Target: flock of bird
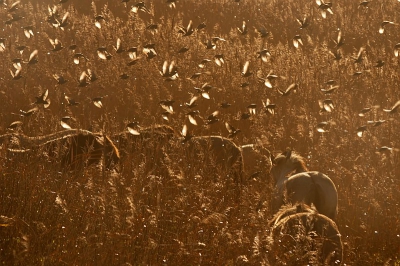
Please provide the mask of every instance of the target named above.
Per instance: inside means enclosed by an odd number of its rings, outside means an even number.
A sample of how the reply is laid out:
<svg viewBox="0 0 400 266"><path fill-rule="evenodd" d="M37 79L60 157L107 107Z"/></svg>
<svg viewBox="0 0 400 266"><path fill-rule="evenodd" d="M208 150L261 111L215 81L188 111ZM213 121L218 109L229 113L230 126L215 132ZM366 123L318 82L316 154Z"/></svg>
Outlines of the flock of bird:
<svg viewBox="0 0 400 266"><path fill-rule="evenodd" d="M30 67L40 63L39 56L44 53L56 54L66 48L71 52L74 65L83 65L85 69L79 75L76 86L80 88L88 86L100 78L92 67L86 67L86 63L93 60L93 56L89 56L77 51L80 47L73 43L66 47L59 38L48 38L52 49L48 51L33 49L26 61L23 57L28 45L13 44L13 39L0 36L0 52L4 53L14 45L20 57L12 59L11 65L9 69L12 80L19 80L24 77L24 72L28 72ZM208 125L221 121L219 108L226 109L233 105L228 102L219 102L218 109L207 116L202 117L198 108L199 99L211 99L210 91L214 88L208 81L198 86L194 87L195 92L188 102L181 104L186 110L184 115L187 119L182 128L181 134L184 139L190 138L189 125L198 127L200 118L203 124ZM162 57L157 51L155 43L144 43L141 50L138 46L126 48L121 38L117 38L113 46L113 52L108 45L96 48L98 60L107 62L113 59L115 54L123 54L128 61L125 66L136 66L142 59L152 63L154 58ZM17 31L22 28L24 36L29 40L36 38L35 25L22 26L20 21L24 21L24 17L21 12L23 6L21 2L17 1L7 5L6 0L1 0L0 4L6 11L7 18L4 22L7 28ZM58 29L57 35L62 35L73 27L70 17L71 13L67 11L63 12L62 7L69 0L60 0L55 6L48 6L46 21L51 28ZM256 75L258 82L269 89L274 89L275 81L280 77L271 70L265 77L259 69L255 74L252 70L252 60L248 60L243 63L240 75L245 79ZM201 75L209 76L214 74L207 70L209 64L213 62L219 67L223 67L227 60L221 51L216 53L212 59L205 58L196 65L201 70L186 78L194 84ZM177 82L180 78L180 72L175 60L164 60L161 70L157 70L165 82ZM175 27L176 34L182 38L192 37L205 30L209 26L204 22L195 25L191 19L188 24ZM31 104L36 106L28 110L20 110L16 115L23 117L28 117L39 111L39 107L48 108L51 104L48 88ZM152 10L151 5L141 2L131 4L129 0L121 1L127 8L130 4L129 14L137 19L141 12L151 16ZM220 44L228 42L227 38L216 36L211 36L205 40L200 41L205 50L217 51ZM175 112L173 99L165 99L158 102L162 109L161 116L167 123ZM334 61L343 59L342 47L345 43L342 31L339 29L335 44L336 49L329 51ZM334 5L330 2L316 0L316 7L319 11L323 19L328 19L328 15L334 14ZM335 107L334 100L327 98L319 101L320 110L321 114L334 112ZM276 88L277 93L283 97L287 97L294 91L298 90L301 84L295 82L287 85L286 89ZM269 97L261 101L264 113L271 115L276 115L276 106ZM250 103L238 119L247 119L254 115L258 112L256 103ZM93 17L93 26L101 31L108 22L106 16L100 14ZM368 121L366 125L361 126L356 130L357 136L362 137L368 126L379 126L387 120L380 119L376 121ZM257 59L264 63L268 63L272 55L271 51L265 47L256 53ZM327 87L320 90L327 96L335 92L339 87L334 80L327 80ZM241 130L233 126L230 121L224 121L228 138L234 138ZM292 43L295 50L299 50L305 44L301 34L297 34L292 38ZM366 48L362 46L356 56L351 57L355 65L364 62ZM295 18L301 30L306 29L312 22L309 15L305 15L303 19ZM398 25L392 21L384 20L376 31L380 34L384 34L387 27ZM245 21L235 29L238 35L243 36L249 34L249 27ZM64 94L64 98L67 108L77 106L81 103L75 100L73 96ZM322 133L328 132L331 123L327 120L317 124L317 131ZM53 72L52 76L60 87L69 82L64 76ZM105 96L90 98L96 108L103 108ZM73 117L65 116L60 119L61 126L66 129L72 129L68 122ZM158 34L159 25L151 23L145 28L154 35ZM387 113L392 114L399 109L400 101L398 101L390 108L382 110ZM259 38L264 39L270 35L266 28L257 29ZM23 121L15 121L8 126L11 131L22 127ZM171 9L175 9L178 4L176 0L168 0L163 2ZM377 107L371 106L360 111L359 116L363 115ZM394 56L398 58L400 51L400 42L394 48ZM378 60L374 66L379 69L386 64L383 60ZM359 8L368 8L370 1L363 1L359 4ZM184 46L177 53L185 54L191 47ZM129 79L130 75L122 72L120 79ZM248 81L241 83L241 87L249 87ZM361 75L363 71L355 71L354 76ZM232 2L241 2L238 0L233 0Z"/></svg>

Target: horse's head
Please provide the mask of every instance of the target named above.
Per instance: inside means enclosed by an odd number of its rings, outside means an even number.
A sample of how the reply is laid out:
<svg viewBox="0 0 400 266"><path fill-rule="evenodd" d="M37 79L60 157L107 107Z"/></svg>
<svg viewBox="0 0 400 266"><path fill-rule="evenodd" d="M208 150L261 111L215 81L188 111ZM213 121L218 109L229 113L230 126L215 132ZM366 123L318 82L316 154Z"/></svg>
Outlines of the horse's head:
<svg viewBox="0 0 400 266"><path fill-rule="evenodd" d="M294 173L298 173L308 171L305 165L304 158L290 150L288 150L280 154L275 157L271 155L271 159L272 163L271 173L275 180L277 182L293 174Z"/></svg>

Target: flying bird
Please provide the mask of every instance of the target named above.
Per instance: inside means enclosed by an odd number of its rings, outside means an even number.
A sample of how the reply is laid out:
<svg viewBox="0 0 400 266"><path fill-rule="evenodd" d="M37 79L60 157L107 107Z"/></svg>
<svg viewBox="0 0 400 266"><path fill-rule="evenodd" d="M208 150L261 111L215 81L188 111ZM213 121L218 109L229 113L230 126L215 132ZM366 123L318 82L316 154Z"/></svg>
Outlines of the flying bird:
<svg viewBox="0 0 400 266"><path fill-rule="evenodd" d="M330 94L332 93L337 89L339 88L339 85L331 85L326 89L322 88L321 90L324 94L328 95L326 94Z"/></svg>
<svg viewBox="0 0 400 266"><path fill-rule="evenodd" d="M193 27L192 23L193 24L192 20L190 20L186 28L182 26L179 26L178 29L178 33L185 37L185 36L189 36L193 34L194 30Z"/></svg>
<svg viewBox="0 0 400 266"><path fill-rule="evenodd" d="M182 142L184 143L188 141L193 137L189 132L187 125L185 124L182 129L181 134L182 138L183 136L183 140Z"/></svg>
<svg viewBox="0 0 400 266"><path fill-rule="evenodd" d="M99 29L103 28L102 27L102 22L106 20L105 19L102 15L97 15L95 18L95 26Z"/></svg>
<svg viewBox="0 0 400 266"><path fill-rule="evenodd" d="M316 2L323 18L326 18L327 12L330 12L328 13L333 14L333 12L331 8L332 7L332 3L330 2L325 3L323 0L316 0Z"/></svg>
<svg viewBox="0 0 400 266"><path fill-rule="evenodd" d="M336 51L329 51L329 53L333 58L336 61L338 61L342 59L342 57L341 50L337 49Z"/></svg>
<svg viewBox="0 0 400 266"><path fill-rule="evenodd" d="M359 7L358 8L362 7L367 8L368 8L368 4L372 1L364 0L359 4Z"/></svg>
<svg viewBox="0 0 400 266"><path fill-rule="evenodd" d="M121 41L120 37L119 39L118 37L117 40L116 46L113 46L113 47L116 52L117 53L121 53L125 51L122 46Z"/></svg>
<svg viewBox="0 0 400 266"><path fill-rule="evenodd" d="M253 73L249 71L249 61L246 61L244 65L243 64L243 69L241 73L241 76L244 77L248 77Z"/></svg>
<svg viewBox="0 0 400 266"><path fill-rule="evenodd" d="M64 79L64 77L58 74L53 74L53 78L57 81L57 84L61 85L66 83L67 81L68 80Z"/></svg>
<svg viewBox="0 0 400 266"><path fill-rule="evenodd" d="M38 54L38 50L34 50L30 55L28 61L26 62L24 62L30 65L38 63L38 58L37 60Z"/></svg>
<svg viewBox="0 0 400 266"><path fill-rule="evenodd" d="M253 103L253 104L248 105L247 108L250 115L255 115L256 113L256 109L257 105Z"/></svg>
<svg viewBox="0 0 400 266"><path fill-rule="evenodd" d="M0 38L0 52L4 52L6 48L6 39L4 38Z"/></svg>
<svg viewBox="0 0 400 266"><path fill-rule="evenodd" d="M157 52L155 50L155 44L151 43L149 44L147 44L143 46L143 48L142 52L146 55L147 59L151 59L155 57L157 54Z"/></svg>
<svg viewBox="0 0 400 266"><path fill-rule="evenodd" d="M385 62L383 60L379 59L380 60L377 60L375 65L373 66L378 68L384 66Z"/></svg>
<svg viewBox="0 0 400 266"><path fill-rule="evenodd" d="M200 88L198 87L193 88L200 94L201 94L202 97L206 99L210 99L209 91L214 87L208 83L204 83Z"/></svg>
<svg viewBox="0 0 400 266"><path fill-rule="evenodd" d="M219 113L219 111L215 111L207 117L206 121L206 125L210 125L215 123L219 121L218 115Z"/></svg>
<svg viewBox="0 0 400 266"><path fill-rule="evenodd" d="M16 114L22 117L28 117L30 116L39 110L37 106L35 106L35 107L28 110L29 111L19 110L20 113L18 114Z"/></svg>
<svg viewBox="0 0 400 266"><path fill-rule="evenodd" d="M353 58L355 63L361 63L363 58L362 57L363 53L365 50L364 46L363 48L362 46L359 50L359 51L356 57L351 57Z"/></svg>
<svg viewBox="0 0 400 266"><path fill-rule="evenodd" d="M80 64L82 58L83 59L86 61L89 61L89 59L81 53L75 53L73 57L73 60L74 64L78 64L76 65Z"/></svg>
<svg viewBox="0 0 400 266"><path fill-rule="evenodd" d="M270 99L266 98L268 99L264 102L263 100L262 103L264 108L266 112L271 114L274 115L275 113L275 111L276 105L271 103Z"/></svg>
<svg viewBox="0 0 400 266"><path fill-rule="evenodd" d="M80 104L80 103L76 101L72 98L66 95L64 97L67 102L67 105L70 106L76 106Z"/></svg>
<svg viewBox="0 0 400 266"><path fill-rule="evenodd" d="M136 14L137 14L139 10L140 11L150 14L150 10L146 7L144 2L140 2L136 4L131 7L131 12L135 13Z"/></svg>
<svg viewBox="0 0 400 266"><path fill-rule="evenodd" d="M231 105L231 104L227 102L223 102L219 105L220 107L225 109L230 107Z"/></svg>
<svg viewBox="0 0 400 266"><path fill-rule="evenodd" d="M363 138L364 133L367 129L367 125L363 125L363 126L358 127L356 131L357 132L357 136L361 138L362 136Z"/></svg>
<svg viewBox="0 0 400 266"><path fill-rule="evenodd" d="M394 48L394 53L395 57L398 57L399 56L400 48L400 43L397 43ZM0 46L0 50L1 52L1 48ZM1 42L0 44L1 46Z"/></svg>
<svg viewBox="0 0 400 266"><path fill-rule="evenodd" d="M171 114L174 112L173 107L173 105L175 101L173 100L163 100L159 102L160 106L167 112Z"/></svg>
<svg viewBox="0 0 400 266"><path fill-rule="evenodd" d="M75 120L71 117L69 116L65 116L61 118L60 125L65 129L72 129L72 128L67 122L70 120Z"/></svg>
<svg viewBox="0 0 400 266"><path fill-rule="evenodd" d="M53 48L54 49L50 50L56 52L62 50L64 47L63 48L62 44L57 38L53 40L54 39L49 38L50 43L52 44Z"/></svg>
<svg viewBox="0 0 400 266"><path fill-rule="evenodd" d="M137 47L132 47L127 50L129 58L132 60L127 63L128 66L131 66L137 63L137 62L140 58L141 57L137 55Z"/></svg>
<svg viewBox="0 0 400 266"><path fill-rule="evenodd" d="M284 91L283 91L279 89L277 89L279 93L283 96L285 96L289 95L292 90L296 90L298 88L298 84L294 83L293 83Z"/></svg>
<svg viewBox="0 0 400 266"><path fill-rule="evenodd" d="M159 71L162 77L166 78L166 81L172 81L177 79L178 78L178 74L176 64L175 66L175 61L171 61L171 63L168 63L168 61L164 61L161 72Z"/></svg>
<svg viewBox="0 0 400 266"><path fill-rule="evenodd" d="M189 103L185 103L185 106L189 108L192 108L198 105L195 103L198 99L198 96L194 96L190 99Z"/></svg>
<svg viewBox="0 0 400 266"><path fill-rule="evenodd" d="M197 110L193 110L191 111L190 111L187 113L186 114L188 117L190 123L194 125L198 125L197 122L196 118L194 117L197 115L199 115L199 111Z"/></svg>
<svg viewBox="0 0 400 266"><path fill-rule="evenodd" d="M318 122L316 129L317 127L317 131L321 133L329 132L330 123L326 121L324 121L319 123Z"/></svg>
<svg viewBox="0 0 400 266"><path fill-rule="evenodd" d="M336 48L339 48L344 45L344 40L342 34L342 32L339 28L338 33L338 35L336 40L334 40L335 44L336 44Z"/></svg>
<svg viewBox="0 0 400 266"><path fill-rule="evenodd" d="M36 96L36 101L32 104L43 104L43 106L45 109L48 108L51 102L49 98L48 97L48 88L47 90L43 92L40 96Z"/></svg>
<svg viewBox="0 0 400 266"><path fill-rule="evenodd" d="M244 20L241 27L237 27L238 32L242 35L243 35L247 34L248 30L246 24L246 23Z"/></svg>
<svg viewBox="0 0 400 266"><path fill-rule="evenodd" d="M318 101L320 108L320 114L327 112L331 113L334 108L334 105L332 100L330 99L326 99L324 100L319 100L319 103Z"/></svg>
<svg viewBox="0 0 400 266"><path fill-rule="evenodd" d="M13 12L17 11L19 8L20 1L15 1L17 2L12 3L10 7L10 8L6 11L10 13Z"/></svg>
<svg viewBox="0 0 400 266"><path fill-rule="evenodd" d="M103 98L107 97L107 94L106 96L96 97L95 97L91 99L93 103L96 107L101 108L103 107L103 103L102 102Z"/></svg>
<svg viewBox="0 0 400 266"><path fill-rule="evenodd" d="M18 79L22 78L21 71L22 73L22 68L17 68L15 72L14 73L11 69L9 70L13 80L20 80Z"/></svg>
<svg viewBox="0 0 400 266"><path fill-rule="evenodd" d="M13 130L18 129L22 126L23 122L21 121L15 121L11 123L7 128L8 129Z"/></svg>
<svg viewBox="0 0 400 266"><path fill-rule="evenodd" d="M395 23L391 21L383 21L380 26L379 30L377 31L381 34L383 34L385 30L385 26L388 25L395 25Z"/></svg>
<svg viewBox="0 0 400 266"><path fill-rule="evenodd" d="M97 53L99 58L103 60L110 60L112 57L112 55L108 52L106 47L101 47L97 49Z"/></svg>
<svg viewBox="0 0 400 266"><path fill-rule="evenodd" d="M80 87L84 87L88 85L89 85L89 79L88 75L86 71L82 71L82 72L78 79L78 86Z"/></svg>
<svg viewBox="0 0 400 266"><path fill-rule="evenodd" d="M264 83L265 86L269 88L272 88L273 86L271 82L273 80L277 78L278 78L278 76L274 74L272 70L270 70L270 71L266 77L265 78L259 77L258 78L259 82Z"/></svg>
<svg viewBox="0 0 400 266"><path fill-rule="evenodd" d="M309 26L309 20L308 16L304 16L304 17L305 18L301 19L296 18L296 20L300 25L300 29L303 29Z"/></svg>
<svg viewBox="0 0 400 266"><path fill-rule="evenodd" d="M295 35L292 41L293 41L293 44L296 49L299 48L299 45L303 45L303 43L302 39L300 35Z"/></svg>
<svg viewBox="0 0 400 266"><path fill-rule="evenodd" d="M269 50L265 49L262 50L257 52L257 58L259 58L264 62L266 63L267 62L269 57L271 57L271 54Z"/></svg>
<svg viewBox="0 0 400 266"><path fill-rule="evenodd" d="M29 39L34 36L33 30L33 26L25 26L24 28L23 26L24 34L28 39Z"/></svg>
<svg viewBox="0 0 400 266"><path fill-rule="evenodd" d="M68 27L68 22L69 12L66 12L61 20L62 21L56 20L57 23L53 26L60 28L62 30L64 30L67 25Z"/></svg>
<svg viewBox="0 0 400 266"><path fill-rule="evenodd" d="M217 65L221 67L225 62L224 57L224 56L225 55L219 54L214 56L214 60Z"/></svg>
<svg viewBox="0 0 400 266"><path fill-rule="evenodd" d="M398 108L399 108L400 104L400 100L396 102L391 109L384 109L382 110L390 114L396 113Z"/></svg>
<svg viewBox="0 0 400 266"><path fill-rule="evenodd" d="M132 123L128 123L126 127L129 133L133 135L140 135L140 130L139 132L140 126L139 128L138 122L130 122Z"/></svg>
<svg viewBox="0 0 400 266"><path fill-rule="evenodd" d="M198 65L199 68L205 68L206 64L212 61L213 60L207 59L203 59Z"/></svg>
<svg viewBox="0 0 400 266"><path fill-rule="evenodd" d="M225 126L229 133L228 138L232 139L233 138L239 133L241 132L241 130L234 127L230 124L227 122L225 122Z"/></svg>

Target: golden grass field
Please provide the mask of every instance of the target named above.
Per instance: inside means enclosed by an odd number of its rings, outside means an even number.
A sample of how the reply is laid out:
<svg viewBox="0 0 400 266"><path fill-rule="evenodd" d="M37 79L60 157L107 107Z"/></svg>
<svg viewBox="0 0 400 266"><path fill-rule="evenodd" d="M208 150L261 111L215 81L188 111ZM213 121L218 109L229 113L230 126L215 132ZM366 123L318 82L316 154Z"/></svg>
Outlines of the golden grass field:
<svg viewBox="0 0 400 266"><path fill-rule="evenodd" d="M172 139L164 143L158 139L148 138L143 143L132 145L115 170L109 171L99 163L72 172L62 166L56 155L48 156L43 148L31 153L11 153L5 143L0 148L0 259L1 265L270 265L269 223L274 214L271 205L274 184L268 173L238 182L203 152L195 156L186 152L181 135L184 124L192 136L229 136L225 122L241 130L232 140L236 145L259 143L276 155L288 147L306 158L308 169L328 174L338 189L339 209L336 221L343 244L343 265L400 265L400 161L399 152L400 144L398 102L400 98L400 63L397 51L400 47L399 2L395 0L373 1L364 5L357 1L334 0L331 5L314 1L208 0L200 1L178 0L169 5L166 0L145 0L143 9L135 1L81 1L75 0L19 1L2 0L0 7L0 134L15 132L35 137L64 130L59 121L69 115L68 126L112 136L126 130L128 123L136 122L143 128L162 124L170 126L176 132ZM320 264L301 257L303 246L298 245L287 262L274 262L283 265ZM51 101L48 107L35 98L47 91ZM176 63L171 74L161 70L165 61ZM161 107L160 101L173 100L173 112ZM273 115L263 105L268 99L277 106ZM137 47L136 62L127 53L130 47ZM272 89L265 85L268 73L278 76L271 81ZM188 113L194 110L200 111L193 115L198 125L190 123ZM263 60L256 55L266 48L270 54ZM155 57L145 51L149 44L154 44ZM225 62L217 66L215 57L222 54ZM300 36L303 44L293 45L296 34ZM74 99L79 105L71 106L65 96ZM319 106L325 100L331 100L333 106ZM184 34L192 20L193 33ZM211 59L202 69L199 65L203 59ZM294 89L283 95L279 93L294 85ZM345 44L337 44L340 31ZM63 76L65 83L56 80L55 75ZM195 95L194 108L187 107ZM227 108L220 107L223 102L232 104ZM300 28L305 16L309 22ZM189 48L185 53L179 52L182 47ZM262 37L259 29L269 33ZM74 63L74 56L80 59L79 64ZM335 61L334 53L342 55ZM242 70L248 61L248 71ZM213 36L224 40L212 41ZM118 37L122 44L116 48ZM377 60L385 61L381 67ZM25 113L36 106L32 113Z"/></svg>

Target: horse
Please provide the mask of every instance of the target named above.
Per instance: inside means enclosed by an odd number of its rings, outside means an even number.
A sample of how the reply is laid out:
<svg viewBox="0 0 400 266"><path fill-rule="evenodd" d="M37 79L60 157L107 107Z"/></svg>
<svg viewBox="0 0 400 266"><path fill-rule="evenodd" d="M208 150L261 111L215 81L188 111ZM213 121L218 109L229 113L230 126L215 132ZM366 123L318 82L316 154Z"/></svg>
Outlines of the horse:
<svg viewBox="0 0 400 266"><path fill-rule="evenodd" d="M243 160L243 174L245 179L259 178L266 179L266 175L268 175L271 169L272 164L271 159L271 154L269 150L258 144L248 144L240 146L242 154Z"/></svg>
<svg viewBox="0 0 400 266"><path fill-rule="evenodd" d="M303 202L311 207L312 203L321 215L322 214L332 219L336 218L338 206L338 198L336 186L330 178L324 174L316 171L308 171L303 157L291 151L287 151L272 159L273 165L271 169L271 173L276 183L274 202L274 208L276 210L285 203L298 203Z"/></svg>
<svg viewBox="0 0 400 266"><path fill-rule="evenodd" d="M196 168L206 170L211 170L214 176L221 174L230 176L235 182L242 183L243 165L242 149L231 140L221 136L195 136L183 141L182 144L185 156L184 160L188 167Z"/></svg>
<svg viewBox="0 0 400 266"><path fill-rule="evenodd" d="M326 216L319 213L305 204L298 204L294 206L290 205L283 206L275 215L270 224L269 247L270 245L269 256L269 261L274 265L300 264L325 265L340 265L343 260L343 246L340 233L336 224L333 220Z"/></svg>
<svg viewBox="0 0 400 266"><path fill-rule="evenodd" d="M121 155L121 164L127 164L132 163L132 160L139 164L142 162L149 164L149 167L156 171L164 166L166 157L166 152L169 148L171 139L174 137L175 133L174 129L167 125L154 125L152 126L138 129L136 134L133 134L128 131L120 132L111 136L115 144L120 151Z"/></svg>
<svg viewBox="0 0 400 266"><path fill-rule="evenodd" d="M112 140L107 136L97 133L93 133L89 131L80 129L72 129L68 130L62 131L47 135L35 137L29 137L23 134L13 134L13 139L19 141L12 141L19 143L18 147L7 148L9 156L19 154L33 156L44 156L49 162L60 162L61 169L77 170L89 165L102 163L104 159L106 169L110 169L117 164L120 158L119 150L114 144Z"/></svg>

